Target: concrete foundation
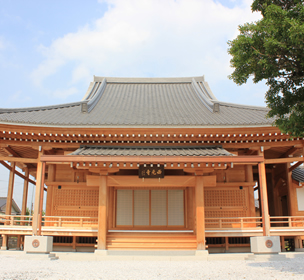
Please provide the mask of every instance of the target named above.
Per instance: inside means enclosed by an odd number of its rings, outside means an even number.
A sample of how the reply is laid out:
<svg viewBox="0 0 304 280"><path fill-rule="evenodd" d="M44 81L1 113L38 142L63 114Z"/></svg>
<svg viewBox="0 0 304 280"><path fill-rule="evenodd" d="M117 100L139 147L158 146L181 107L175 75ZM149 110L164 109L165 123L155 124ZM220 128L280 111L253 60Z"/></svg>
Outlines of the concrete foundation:
<svg viewBox="0 0 304 280"><path fill-rule="evenodd" d="M53 252L53 237L51 236L25 236L24 245L24 251L27 253L38 253L49 254L52 250Z"/></svg>
<svg viewBox="0 0 304 280"><path fill-rule="evenodd" d="M251 252L257 254L276 254L280 252L281 252L280 243L280 237L278 236L262 236L258 237L250 237Z"/></svg>

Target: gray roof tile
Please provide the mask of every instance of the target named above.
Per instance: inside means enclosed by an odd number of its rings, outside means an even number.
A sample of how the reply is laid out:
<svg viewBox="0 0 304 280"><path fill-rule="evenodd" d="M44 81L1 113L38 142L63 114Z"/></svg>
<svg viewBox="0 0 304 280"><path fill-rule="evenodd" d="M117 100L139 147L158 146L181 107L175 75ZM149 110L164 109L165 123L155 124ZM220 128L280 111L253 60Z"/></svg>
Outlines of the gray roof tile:
<svg viewBox="0 0 304 280"><path fill-rule="evenodd" d="M297 168L292 171L292 178L297 181L301 183L303 183L304 181L304 168L300 167Z"/></svg>
<svg viewBox="0 0 304 280"><path fill-rule="evenodd" d="M48 126L94 126L99 127L108 126L112 127L119 126L127 127L154 126L180 127L191 126L201 127L216 126L258 126L271 125L274 119L266 119L267 109L263 107L239 105L217 101L203 78L179 78L157 79L107 78L95 77L83 101L74 103L32 108L12 109L0 109L0 123L30 124ZM220 108L219 112L213 112L214 103L218 103ZM81 111L87 107L87 114Z"/></svg>
<svg viewBox="0 0 304 280"><path fill-rule="evenodd" d="M110 146L82 146L70 155L87 155L94 156L92 155L101 156L186 156L184 157L191 156L236 156L223 149L221 146L183 147L134 147L130 146L126 147Z"/></svg>

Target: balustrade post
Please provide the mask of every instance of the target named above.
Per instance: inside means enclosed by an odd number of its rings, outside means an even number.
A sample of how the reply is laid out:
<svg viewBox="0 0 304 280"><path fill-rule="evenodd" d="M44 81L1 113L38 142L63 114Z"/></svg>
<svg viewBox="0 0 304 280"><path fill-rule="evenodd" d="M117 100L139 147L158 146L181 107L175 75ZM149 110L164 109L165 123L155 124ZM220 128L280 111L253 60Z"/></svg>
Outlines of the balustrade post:
<svg viewBox="0 0 304 280"><path fill-rule="evenodd" d="M81 218L80 221L80 227L83 227L83 218Z"/></svg>
<svg viewBox="0 0 304 280"><path fill-rule="evenodd" d="M241 229L243 229L244 225L243 224L243 217L242 219L241 217L240 222Z"/></svg>
<svg viewBox="0 0 304 280"><path fill-rule="evenodd" d="M59 227L62 227L62 218L60 216L59 221Z"/></svg>

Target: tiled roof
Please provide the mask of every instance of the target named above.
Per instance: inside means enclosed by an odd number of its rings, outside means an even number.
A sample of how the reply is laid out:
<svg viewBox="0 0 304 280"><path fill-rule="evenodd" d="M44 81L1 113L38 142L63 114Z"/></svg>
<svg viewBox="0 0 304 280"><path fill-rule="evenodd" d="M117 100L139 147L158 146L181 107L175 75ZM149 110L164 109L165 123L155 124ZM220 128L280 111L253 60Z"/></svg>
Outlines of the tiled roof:
<svg viewBox="0 0 304 280"><path fill-rule="evenodd" d="M95 77L82 101L74 103L40 107L16 109L0 109L0 123L28 124L48 126L107 127L145 127L149 126L182 127L192 126L196 127L225 126L260 126L271 125L274 119L266 119L267 109L263 107L249 106L220 102L215 98L203 77L187 78L109 78Z"/></svg>
<svg viewBox="0 0 304 280"><path fill-rule="evenodd" d="M220 146L213 146L191 147L137 147L127 146L129 147L105 146L82 146L70 155L87 155L94 156L92 155L105 156L186 156L235 156L224 149Z"/></svg>
<svg viewBox="0 0 304 280"><path fill-rule="evenodd" d="M2 209L4 210L4 214L5 212L4 206L5 206L7 201L7 197L0 197L0 210ZM20 214L21 212L21 211L14 199L12 201L12 206L17 214Z"/></svg>
<svg viewBox="0 0 304 280"><path fill-rule="evenodd" d="M292 171L292 178L297 181L301 183L303 183L304 181L304 168L300 167L297 168Z"/></svg>

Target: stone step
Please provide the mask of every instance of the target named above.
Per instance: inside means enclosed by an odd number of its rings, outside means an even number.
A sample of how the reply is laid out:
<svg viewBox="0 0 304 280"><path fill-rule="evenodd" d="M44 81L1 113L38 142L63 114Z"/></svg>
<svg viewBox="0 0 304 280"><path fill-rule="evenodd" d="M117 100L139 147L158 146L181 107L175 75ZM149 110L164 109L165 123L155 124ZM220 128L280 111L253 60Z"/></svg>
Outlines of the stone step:
<svg viewBox="0 0 304 280"><path fill-rule="evenodd" d="M59 259L58 255L57 257L55 253L50 253L48 256L50 260L58 260Z"/></svg>

